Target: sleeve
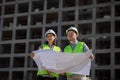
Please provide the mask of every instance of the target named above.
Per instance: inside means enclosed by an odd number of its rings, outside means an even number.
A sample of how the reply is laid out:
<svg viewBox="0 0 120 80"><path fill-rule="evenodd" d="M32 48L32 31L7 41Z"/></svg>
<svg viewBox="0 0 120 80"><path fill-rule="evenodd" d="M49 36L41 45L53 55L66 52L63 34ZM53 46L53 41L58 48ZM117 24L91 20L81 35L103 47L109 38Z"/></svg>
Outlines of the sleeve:
<svg viewBox="0 0 120 80"><path fill-rule="evenodd" d="M41 50L43 48L41 44L38 48L38 50Z"/></svg>
<svg viewBox="0 0 120 80"><path fill-rule="evenodd" d="M84 42L83 47L84 50L82 51L86 52L90 50L89 49L88 47Z"/></svg>

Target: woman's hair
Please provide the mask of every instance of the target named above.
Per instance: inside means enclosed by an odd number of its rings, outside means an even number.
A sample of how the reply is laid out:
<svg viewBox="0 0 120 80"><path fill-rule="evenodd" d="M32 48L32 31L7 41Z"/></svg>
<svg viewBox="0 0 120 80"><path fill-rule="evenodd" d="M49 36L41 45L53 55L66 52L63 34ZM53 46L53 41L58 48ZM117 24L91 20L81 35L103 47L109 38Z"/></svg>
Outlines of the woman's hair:
<svg viewBox="0 0 120 80"><path fill-rule="evenodd" d="M56 40L55 38L52 44L52 45L56 45ZM48 41L45 41L46 44L48 44Z"/></svg>
<svg viewBox="0 0 120 80"><path fill-rule="evenodd" d="M52 45L56 45L56 37L53 41ZM48 41L45 41L46 44L48 44ZM51 35L56 36L54 34Z"/></svg>

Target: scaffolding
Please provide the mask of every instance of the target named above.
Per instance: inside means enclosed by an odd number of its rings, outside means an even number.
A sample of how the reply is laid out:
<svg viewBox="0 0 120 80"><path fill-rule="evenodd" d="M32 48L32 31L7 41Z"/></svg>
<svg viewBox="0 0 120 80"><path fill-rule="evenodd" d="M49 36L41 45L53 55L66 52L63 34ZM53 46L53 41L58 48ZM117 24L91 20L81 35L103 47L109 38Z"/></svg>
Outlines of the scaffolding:
<svg viewBox="0 0 120 80"><path fill-rule="evenodd" d="M120 76L120 42L120 0L0 0L0 76L1 74L0 80L33 80L36 76L37 67L34 61L29 57L29 53L34 50L37 50L40 45L45 42L45 35L44 37L45 32L49 29L53 29L58 35L57 44L61 47L62 51L64 48L68 43L66 36L65 30L71 26L76 26L78 30L80 35L78 38L78 40L86 42L90 49L92 49L95 56L95 60L92 63L91 72L89 77L93 80L120 80L119 76Z"/></svg>

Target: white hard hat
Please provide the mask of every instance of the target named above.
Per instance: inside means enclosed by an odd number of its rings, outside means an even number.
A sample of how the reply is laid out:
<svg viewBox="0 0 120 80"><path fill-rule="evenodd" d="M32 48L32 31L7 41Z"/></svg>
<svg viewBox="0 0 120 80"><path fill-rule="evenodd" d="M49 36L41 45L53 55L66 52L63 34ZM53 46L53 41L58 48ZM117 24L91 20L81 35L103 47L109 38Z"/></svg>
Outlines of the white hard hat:
<svg viewBox="0 0 120 80"><path fill-rule="evenodd" d="M55 32L51 29L50 29L45 33L45 37L48 35L46 34L51 34L55 35L55 38L57 36Z"/></svg>
<svg viewBox="0 0 120 80"><path fill-rule="evenodd" d="M76 27L72 27L72 26L66 30L66 35L68 32L69 31L75 31L77 34L78 36L79 33Z"/></svg>

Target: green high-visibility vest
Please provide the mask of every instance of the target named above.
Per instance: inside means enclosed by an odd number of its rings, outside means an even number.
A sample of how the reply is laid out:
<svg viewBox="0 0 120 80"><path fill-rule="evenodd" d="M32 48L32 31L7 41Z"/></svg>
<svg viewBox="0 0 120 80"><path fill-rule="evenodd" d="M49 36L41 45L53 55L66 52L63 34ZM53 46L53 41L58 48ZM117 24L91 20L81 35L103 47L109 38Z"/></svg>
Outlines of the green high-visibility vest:
<svg viewBox="0 0 120 80"><path fill-rule="evenodd" d="M67 53L73 54L76 53L83 53L84 52L83 45L86 43L82 42L78 42L75 46L73 50L72 47L69 45L68 45L64 48L64 52ZM67 73L67 76L71 76L73 74L71 73Z"/></svg>
<svg viewBox="0 0 120 80"><path fill-rule="evenodd" d="M48 70L39 70L38 68L37 75L37 76L42 75L48 74L47 71ZM47 50L51 48L46 44L42 44L42 48L43 50ZM54 51L60 52L61 50L58 46L54 46L53 48L53 52ZM58 77L58 74L52 72L52 73L49 74L54 77Z"/></svg>
<svg viewBox="0 0 120 80"><path fill-rule="evenodd" d="M69 45L64 48L64 52L67 53L83 53L83 48L84 42L78 42L75 46L73 50L72 47Z"/></svg>

